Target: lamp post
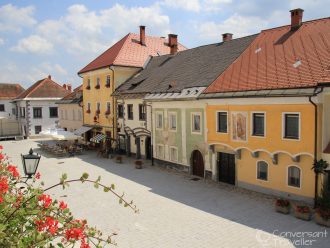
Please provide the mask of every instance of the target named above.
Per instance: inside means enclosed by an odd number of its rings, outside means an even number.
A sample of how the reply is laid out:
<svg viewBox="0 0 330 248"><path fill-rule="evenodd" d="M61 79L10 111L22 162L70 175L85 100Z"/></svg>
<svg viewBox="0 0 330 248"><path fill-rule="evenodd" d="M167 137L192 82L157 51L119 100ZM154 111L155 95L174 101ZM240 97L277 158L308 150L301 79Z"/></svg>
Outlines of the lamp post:
<svg viewBox="0 0 330 248"><path fill-rule="evenodd" d="M27 179L33 178L32 177L34 174L35 176L41 156L38 154L33 154L33 152L32 147L29 152L29 154L23 155L21 154L22 161L25 175L27 176Z"/></svg>

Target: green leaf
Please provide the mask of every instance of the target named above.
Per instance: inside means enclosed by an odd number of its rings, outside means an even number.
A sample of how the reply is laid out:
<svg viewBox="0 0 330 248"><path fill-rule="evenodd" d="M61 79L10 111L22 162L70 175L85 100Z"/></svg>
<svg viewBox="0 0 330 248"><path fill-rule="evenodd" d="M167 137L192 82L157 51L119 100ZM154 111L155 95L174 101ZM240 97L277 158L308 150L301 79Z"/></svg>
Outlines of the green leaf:
<svg viewBox="0 0 330 248"><path fill-rule="evenodd" d="M98 176L97 180L96 181L96 182L100 182L101 180L101 176Z"/></svg>
<svg viewBox="0 0 330 248"><path fill-rule="evenodd" d="M122 204L123 202L123 200L121 199L119 199L119 204Z"/></svg>
<svg viewBox="0 0 330 248"><path fill-rule="evenodd" d="M67 178L67 174L65 173L63 173L61 179L63 179L65 181Z"/></svg>
<svg viewBox="0 0 330 248"><path fill-rule="evenodd" d="M103 191L104 189L104 192L109 192L110 190L110 188L108 187L104 187Z"/></svg>
<svg viewBox="0 0 330 248"><path fill-rule="evenodd" d="M88 180L89 174L88 173L83 173L82 178L86 180L87 178Z"/></svg>
<svg viewBox="0 0 330 248"><path fill-rule="evenodd" d="M94 183L94 186L96 189L99 188L99 184L97 183L98 182Z"/></svg>
<svg viewBox="0 0 330 248"><path fill-rule="evenodd" d="M114 190L115 189L115 185L113 184L111 184L111 189Z"/></svg>

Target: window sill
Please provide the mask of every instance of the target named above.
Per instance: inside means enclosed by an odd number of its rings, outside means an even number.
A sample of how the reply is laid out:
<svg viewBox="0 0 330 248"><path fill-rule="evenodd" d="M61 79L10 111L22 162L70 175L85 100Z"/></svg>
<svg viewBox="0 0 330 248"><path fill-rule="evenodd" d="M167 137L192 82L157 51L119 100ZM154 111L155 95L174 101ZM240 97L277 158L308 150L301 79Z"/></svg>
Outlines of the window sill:
<svg viewBox="0 0 330 248"><path fill-rule="evenodd" d="M51 116L48 118L58 118L58 116Z"/></svg>
<svg viewBox="0 0 330 248"><path fill-rule="evenodd" d="M105 85L106 88L110 88L110 85Z"/></svg>
<svg viewBox="0 0 330 248"><path fill-rule="evenodd" d="M100 86L95 86L95 89L100 89Z"/></svg>
<svg viewBox="0 0 330 248"><path fill-rule="evenodd" d="M33 117L33 119L42 119L42 117Z"/></svg>
<svg viewBox="0 0 330 248"><path fill-rule="evenodd" d="M86 87L86 90L90 90L91 88L90 87Z"/></svg>

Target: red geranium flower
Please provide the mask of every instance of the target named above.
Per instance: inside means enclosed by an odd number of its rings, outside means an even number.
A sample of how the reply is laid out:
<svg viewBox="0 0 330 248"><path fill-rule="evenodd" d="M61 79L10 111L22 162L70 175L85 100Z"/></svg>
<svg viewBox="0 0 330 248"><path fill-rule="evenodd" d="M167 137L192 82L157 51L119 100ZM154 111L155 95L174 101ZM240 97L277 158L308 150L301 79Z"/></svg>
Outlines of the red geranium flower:
<svg viewBox="0 0 330 248"><path fill-rule="evenodd" d="M1 146L0 144L0 150L4 149L3 148L2 144Z"/></svg>
<svg viewBox="0 0 330 248"><path fill-rule="evenodd" d="M59 205L60 209L62 209L63 210L67 208L67 204L64 203L64 201L61 201Z"/></svg>
<svg viewBox="0 0 330 248"><path fill-rule="evenodd" d="M18 171L16 166L12 165L9 165L7 168L10 173L11 173L14 178L18 178L20 175Z"/></svg>
<svg viewBox="0 0 330 248"><path fill-rule="evenodd" d="M51 197L49 195L43 194L40 196L39 195L38 201L41 202L42 202L44 208L47 208L51 205L52 201Z"/></svg>
<svg viewBox="0 0 330 248"><path fill-rule="evenodd" d="M8 179L5 177L4 177L0 179L0 194L3 194L8 192L8 186L9 188L8 183Z"/></svg>
<svg viewBox="0 0 330 248"><path fill-rule="evenodd" d="M38 171L35 176L36 179L40 179L41 175Z"/></svg>

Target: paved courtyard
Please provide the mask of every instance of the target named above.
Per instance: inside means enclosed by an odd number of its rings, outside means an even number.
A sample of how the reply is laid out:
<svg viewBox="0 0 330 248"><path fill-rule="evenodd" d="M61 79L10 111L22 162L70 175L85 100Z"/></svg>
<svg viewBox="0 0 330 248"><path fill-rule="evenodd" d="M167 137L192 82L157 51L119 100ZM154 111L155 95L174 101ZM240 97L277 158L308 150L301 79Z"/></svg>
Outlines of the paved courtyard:
<svg viewBox="0 0 330 248"><path fill-rule="evenodd" d="M273 208L273 200L268 197L208 181L193 181L189 176L146 165L142 170L135 169L131 160L125 159L123 164L118 164L111 160L97 157L95 152L88 152L80 156L69 158L54 158L51 154L43 153L39 168L42 178L46 182L46 186L58 183L62 173L67 172L69 179L79 178L83 172L89 173L91 178L97 178L100 174L103 183L108 184L114 183L119 193L125 192L126 199L134 200L140 211L139 215L119 205L117 199L111 194L95 189L92 185L77 183L71 185L69 189L63 191L60 187L48 193L66 201L77 218L86 218L91 225L95 225L106 233L117 232L116 241L119 247L150 248L176 248L185 247L189 248L238 247L329 247L330 240L329 235L330 230L319 226L312 222L301 221L290 215L288 216L276 213ZM23 171L20 159L20 153L26 154L30 147L37 148L37 142L33 140L1 141L5 152L11 157L13 162ZM294 244L287 239L291 234Z"/></svg>

